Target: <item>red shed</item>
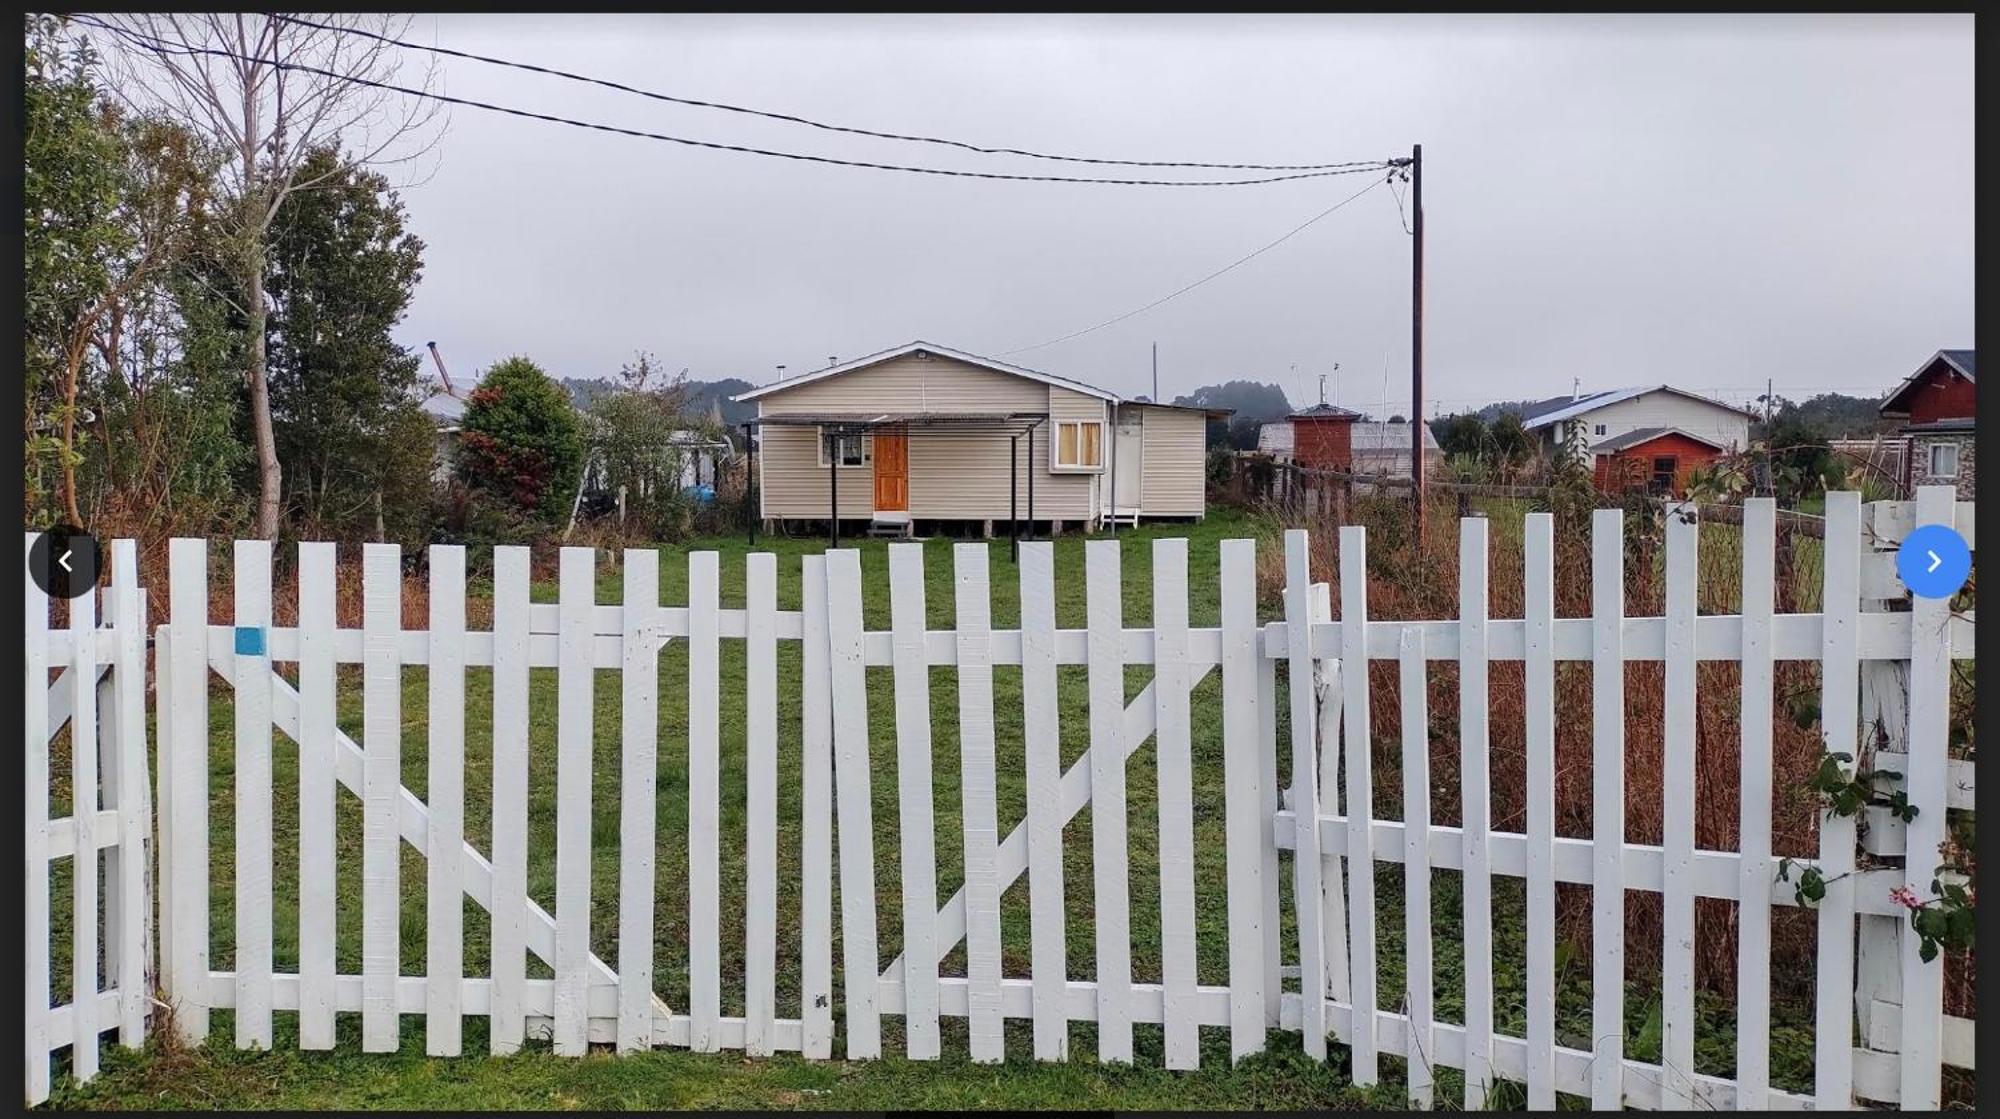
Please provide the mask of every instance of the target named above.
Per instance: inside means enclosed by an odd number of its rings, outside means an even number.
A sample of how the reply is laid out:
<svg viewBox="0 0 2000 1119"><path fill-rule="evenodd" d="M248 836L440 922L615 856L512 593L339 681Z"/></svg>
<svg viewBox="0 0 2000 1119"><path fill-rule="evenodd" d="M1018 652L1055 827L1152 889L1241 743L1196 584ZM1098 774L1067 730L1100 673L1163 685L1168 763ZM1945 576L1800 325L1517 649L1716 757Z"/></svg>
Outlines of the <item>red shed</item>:
<svg viewBox="0 0 2000 1119"><path fill-rule="evenodd" d="M1352 470L1352 424L1360 417L1360 413L1323 402L1307 409L1292 413L1288 418L1293 432L1292 458L1294 462L1303 467Z"/></svg>
<svg viewBox="0 0 2000 1119"><path fill-rule="evenodd" d="M1677 497L1684 496L1692 471L1715 461L1727 450L1721 444L1678 428L1651 427L1638 429L1597 444L1593 449L1595 456L1595 476L1598 489L1610 492L1638 488Z"/></svg>

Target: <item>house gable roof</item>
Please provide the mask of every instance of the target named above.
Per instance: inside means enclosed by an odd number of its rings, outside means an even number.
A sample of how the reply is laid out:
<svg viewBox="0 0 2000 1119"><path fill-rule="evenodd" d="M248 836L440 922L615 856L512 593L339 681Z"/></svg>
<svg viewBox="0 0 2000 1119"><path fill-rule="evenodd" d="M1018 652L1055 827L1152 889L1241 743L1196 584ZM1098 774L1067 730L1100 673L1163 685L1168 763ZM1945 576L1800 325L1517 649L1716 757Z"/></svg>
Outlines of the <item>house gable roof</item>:
<svg viewBox="0 0 2000 1119"><path fill-rule="evenodd" d="M737 402L745 402L857 371L900 357L922 352L949 358L998 372L1025 378L1116 403L1122 399L1115 394L1084 383L918 340L895 348L779 381L738 394L731 399Z"/></svg>
<svg viewBox="0 0 2000 1119"><path fill-rule="evenodd" d="M1605 391L1575 400L1568 405L1537 413L1533 417L1523 416L1525 430L1534 430L1559 422L1585 415L1604 407L1657 392L1667 392L1734 413L1756 418L1756 414L1746 409L1665 384L1636 386Z"/></svg>
<svg viewBox="0 0 2000 1119"><path fill-rule="evenodd" d="M1721 451L1726 449L1723 444L1713 439L1676 427L1650 427L1637 429L1592 445L1591 451L1607 453L1621 451L1641 446L1667 436L1677 436Z"/></svg>
<svg viewBox="0 0 2000 1119"><path fill-rule="evenodd" d="M1975 350L1940 350L1886 396L1878 410L1885 415L1907 414L1908 408L1905 398L1925 381L1933 371L1943 370L1948 375L1956 374L1964 377L1969 382L1975 382Z"/></svg>

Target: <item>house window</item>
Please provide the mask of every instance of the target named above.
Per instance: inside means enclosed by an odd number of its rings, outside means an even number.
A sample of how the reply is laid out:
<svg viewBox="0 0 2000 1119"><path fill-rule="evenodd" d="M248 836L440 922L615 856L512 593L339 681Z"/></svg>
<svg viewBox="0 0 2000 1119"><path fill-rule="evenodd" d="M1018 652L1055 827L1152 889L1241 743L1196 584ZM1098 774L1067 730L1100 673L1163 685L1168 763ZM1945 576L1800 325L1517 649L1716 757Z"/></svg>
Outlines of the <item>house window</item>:
<svg viewBox="0 0 2000 1119"><path fill-rule="evenodd" d="M1057 469L1089 470L1102 468L1102 423L1098 421L1061 421L1056 424L1056 435L1053 448L1053 466Z"/></svg>
<svg viewBox="0 0 2000 1119"><path fill-rule="evenodd" d="M1935 478L1956 478L1959 471L1959 446L1954 442L1939 442L1930 444L1928 448L1929 462L1928 474Z"/></svg>
<svg viewBox="0 0 2000 1119"><path fill-rule="evenodd" d="M1597 436L1604 436L1606 433L1606 425L1601 423L1594 426L1594 434Z"/></svg>
<svg viewBox="0 0 2000 1119"><path fill-rule="evenodd" d="M1651 481L1650 488L1654 493L1670 493L1674 492L1678 463L1677 456L1657 456L1652 459Z"/></svg>
<svg viewBox="0 0 2000 1119"><path fill-rule="evenodd" d="M872 438L859 434L846 434L829 437L821 428L818 443L818 464L822 467L829 467L836 458L841 467L856 467L872 463ZM830 448L833 452L831 459L829 454ZM837 447L829 447L837 443Z"/></svg>

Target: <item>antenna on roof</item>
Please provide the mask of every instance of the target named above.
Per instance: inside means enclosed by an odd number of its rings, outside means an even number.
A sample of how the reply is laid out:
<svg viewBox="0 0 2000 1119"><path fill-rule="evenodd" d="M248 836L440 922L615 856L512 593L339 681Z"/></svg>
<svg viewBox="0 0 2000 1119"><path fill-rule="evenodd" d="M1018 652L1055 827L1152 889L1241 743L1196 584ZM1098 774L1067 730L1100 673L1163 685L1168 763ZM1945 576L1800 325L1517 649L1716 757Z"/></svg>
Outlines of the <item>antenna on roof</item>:
<svg viewBox="0 0 2000 1119"><path fill-rule="evenodd" d="M437 367L447 394L455 397L457 395L447 372L439 350L434 340L426 343Z"/></svg>
<svg viewBox="0 0 2000 1119"><path fill-rule="evenodd" d="M1573 384L1572 401L1580 399L1580 377L1573 379Z"/></svg>
<svg viewBox="0 0 2000 1119"><path fill-rule="evenodd" d="M828 369L839 363L836 355L828 355Z"/></svg>

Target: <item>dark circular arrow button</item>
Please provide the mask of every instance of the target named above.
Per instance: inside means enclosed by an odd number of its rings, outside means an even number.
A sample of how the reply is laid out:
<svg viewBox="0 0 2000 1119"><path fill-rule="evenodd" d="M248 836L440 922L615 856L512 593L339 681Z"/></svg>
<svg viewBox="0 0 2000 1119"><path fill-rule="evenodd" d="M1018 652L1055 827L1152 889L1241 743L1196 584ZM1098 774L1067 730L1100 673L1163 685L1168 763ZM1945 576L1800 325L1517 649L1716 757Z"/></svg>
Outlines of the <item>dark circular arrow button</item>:
<svg viewBox="0 0 2000 1119"><path fill-rule="evenodd" d="M78 527L59 526L39 534L30 549L29 575L44 593L54 598L73 599L83 595L96 585L100 568L100 549L94 538Z"/></svg>

